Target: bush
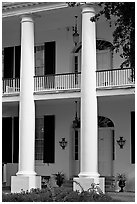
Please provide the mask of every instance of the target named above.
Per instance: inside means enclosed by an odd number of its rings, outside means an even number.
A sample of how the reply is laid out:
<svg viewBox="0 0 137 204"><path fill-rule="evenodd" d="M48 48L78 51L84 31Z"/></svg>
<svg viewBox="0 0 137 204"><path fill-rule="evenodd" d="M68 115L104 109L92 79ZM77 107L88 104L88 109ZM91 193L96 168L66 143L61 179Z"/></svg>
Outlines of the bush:
<svg viewBox="0 0 137 204"><path fill-rule="evenodd" d="M82 193L76 192L78 191L73 191L70 189L62 187L61 187L50 188L52 189L47 188L42 190L36 189L31 190L31 192L26 192L10 194L6 194L2 193L2 201L5 202L54 202L52 201L57 202L117 202L109 196L104 194L96 194L95 192L91 192L83 191Z"/></svg>
<svg viewBox="0 0 137 204"><path fill-rule="evenodd" d="M38 190L33 190L30 192L14 193L15 194L10 193L12 194L6 194L2 193L2 201L5 202L52 202L52 196L51 192L47 189L48 190L40 190L36 189Z"/></svg>

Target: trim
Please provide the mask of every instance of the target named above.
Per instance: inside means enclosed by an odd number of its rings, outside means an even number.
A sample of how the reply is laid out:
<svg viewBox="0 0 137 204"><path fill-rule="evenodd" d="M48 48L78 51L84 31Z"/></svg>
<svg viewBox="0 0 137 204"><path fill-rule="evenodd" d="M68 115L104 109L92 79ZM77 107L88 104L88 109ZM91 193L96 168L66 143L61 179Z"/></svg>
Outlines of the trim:
<svg viewBox="0 0 137 204"><path fill-rule="evenodd" d="M4 12L3 11L2 18L5 18L13 16L18 16L26 14L31 14L39 12L53 10L57 9L66 8L68 7L67 3L60 3L52 5L47 5L45 2L44 5L35 7L36 8L32 7L30 9L28 5L27 4L27 8L24 9L23 5L21 9L20 7L19 9L15 11L16 10L12 11ZM15 8L17 9L17 5Z"/></svg>

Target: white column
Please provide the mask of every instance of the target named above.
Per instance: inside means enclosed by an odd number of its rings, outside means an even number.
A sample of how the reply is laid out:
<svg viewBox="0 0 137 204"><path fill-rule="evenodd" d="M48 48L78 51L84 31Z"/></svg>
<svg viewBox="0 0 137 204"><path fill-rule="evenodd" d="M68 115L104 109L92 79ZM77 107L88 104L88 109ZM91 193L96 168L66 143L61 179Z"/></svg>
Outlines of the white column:
<svg viewBox="0 0 137 204"><path fill-rule="evenodd" d="M21 22L21 62L20 83L21 83L20 90L20 106L19 119L20 123L19 130L19 167L17 175L34 175L36 174L34 170L34 156L35 134L35 107L33 94L34 90L34 25L33 20L31 16L23 16Z"/></svg>
<svg viewBox="0 0 137 204"><path fill-rule="evenodd" d="M34 95L33 97L34 89L34 23L32 18L30 15L22 16L21 21L21 60L20 83L20 98L19 121L19 161L18 172L15 174L18 176L12 176L11 181L11 191L12 193L21 191L21 189L25 190L29 190L32 188L41 188L41 186L40 177L36 176L34 160L35 161L34 155L35 157L35 112Z"/></svg>
<svg viewBox="0 0 137 204"><path fill-rule="evenodd" d="M97 112L97 107L96 84L96 31L95 22L91 22L90 18L95 16L95 11L93 6L85 5L82 9L82 60L81 91L81 171L79 175L80 176L95 177L99 177L98 170L98 137Z"/></svg>
<svg viewBox="0 0 137 204"><path fill-rule="evenodd" d="M96 84L96 31L95 22L92 22L90 19L95 16L94 4L85 4L82 8L82 54L81 77L81 146L80 171L79 178L74 178L74 180L80 183L82 187L86 190L90 188L92 183L99 184L104 193L104 179L99 178L98 167L98 138L97 107ZM73 190L80 190L78 186L74 183Z"/></svg>

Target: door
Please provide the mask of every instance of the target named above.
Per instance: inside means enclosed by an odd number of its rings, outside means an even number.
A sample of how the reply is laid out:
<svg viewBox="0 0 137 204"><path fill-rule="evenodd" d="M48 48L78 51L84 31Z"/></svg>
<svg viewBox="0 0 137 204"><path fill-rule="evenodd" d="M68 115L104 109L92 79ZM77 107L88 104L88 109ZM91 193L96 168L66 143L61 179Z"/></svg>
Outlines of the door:
<svg viewBox="0 0 137 204"><path fill-rule="evenodd" d="M112 172L113 166L112 168L113 152L113 147L112 149L113 145L112 136L112 131L111 129L103 128L99 128L99 136L98 143L99 141L98 145L99 153L98 158L99 156L98 161L99 161L98 165L99 169L99 174L102 176L112 176Z"/></svg>

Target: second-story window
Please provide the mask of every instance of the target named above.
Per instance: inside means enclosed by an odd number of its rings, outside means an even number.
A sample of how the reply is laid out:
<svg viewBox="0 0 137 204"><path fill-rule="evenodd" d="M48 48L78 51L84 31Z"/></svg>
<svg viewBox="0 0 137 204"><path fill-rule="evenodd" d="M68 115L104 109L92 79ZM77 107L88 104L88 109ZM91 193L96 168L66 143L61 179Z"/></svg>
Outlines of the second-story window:
<svg viewBox="0 0 137 204"><path fill-rule="evenodd" d="M36 76L40 76L44 75L44 45L42 44L43 45L39 45L35 46L35 50L34 48L35 54L35 74Z"/></svg>
<svg viewBox="0 0 137 204"><path fill-rule="evenodd" d="M55 41L51 42L46 42L42 44L36 45L34 50L35 52L35 75L38 76L53 74L55 74L55 57L56 59L55 54L56 54L55 52L56 46Z"/></svg>
<svg viewBox="0 0 137 204"><path fill-rule="evenodd" d="M19 78L20 76L20 62L21 50L21 46L16 46L14 47L5 47L3 50L3 78Z"/></svg>

